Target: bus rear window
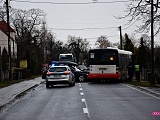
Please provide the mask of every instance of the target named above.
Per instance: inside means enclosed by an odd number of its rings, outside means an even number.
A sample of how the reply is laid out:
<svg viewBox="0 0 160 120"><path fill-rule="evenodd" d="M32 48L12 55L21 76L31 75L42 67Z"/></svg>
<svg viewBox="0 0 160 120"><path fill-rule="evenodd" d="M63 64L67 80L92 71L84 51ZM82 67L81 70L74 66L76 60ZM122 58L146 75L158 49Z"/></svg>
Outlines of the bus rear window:
<svg viewBox="0 0 160 120"><path fill-rule="evenodd" d="M117 54L113 52L112 53L108 52L98 52L96 53L90 53L89 60L91 65L92 64L96 64L94 65L99 64L109 64L114 65L118 64Z"/></svg>

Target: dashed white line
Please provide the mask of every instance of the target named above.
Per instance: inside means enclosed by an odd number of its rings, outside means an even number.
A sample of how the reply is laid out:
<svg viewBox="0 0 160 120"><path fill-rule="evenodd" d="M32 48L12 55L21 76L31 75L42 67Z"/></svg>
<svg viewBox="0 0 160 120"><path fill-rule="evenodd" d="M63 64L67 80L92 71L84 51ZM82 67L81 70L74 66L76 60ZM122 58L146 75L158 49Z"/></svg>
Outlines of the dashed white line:
<svg viewBox="0 0 160 120"><path fill-rule="evenodd" d="M83 108L83 113L87 114L87 115L90 120L90 115L88 110L88 106L86 102L84 92L83 94L83 89L81 85L81 83L79 83L79 85L80 95L84 97L80 100L85 104L86 108Z"/></svg>
<svg viewBox="0 0 160 120"><path fill-rule="evenodd" d="M86 102L85 99L81 99L82 102Z"/></svg>
<svg viewBox="0 0 160 120"><path fill-rule="evenodd" d="M85 94L82 92L79 94L83 96Z"/></svg>
<svg viewBox="0 0 160 120"><path fill-rule="evenodd" d="M84 89L80 88L78 89L81 91Z"/></svg>
<svg viewBox="0 0 160 120"><path fill-rule="evenodd" d="M89 113L87 108L83 108L83 112L88 114Z"/></svg>

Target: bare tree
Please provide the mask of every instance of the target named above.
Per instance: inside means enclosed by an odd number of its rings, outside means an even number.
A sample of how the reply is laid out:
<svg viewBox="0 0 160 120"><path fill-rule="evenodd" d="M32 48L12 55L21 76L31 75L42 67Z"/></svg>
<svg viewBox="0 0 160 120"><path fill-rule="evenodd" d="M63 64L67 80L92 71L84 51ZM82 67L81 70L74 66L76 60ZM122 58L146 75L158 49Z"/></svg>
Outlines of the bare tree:
<svg viewBox="0 0 160 120"><path fill-rule="evenodd" d="M126 15L122 17L118 17L120 18L118 19L129 18L129 20L127 24L130 25L131 25L139 21L143 22L142 23L141 25L137 26L139 28L135 31L138 32L146 32L146 33L150 31L151 21L151 5L150 0L130 0L130 2L131 3L127 4ZM153 3L154 9L154 25L155 35L159 33L160 31L160 23L159 25L160 20L160 16L159 12L160 14L159 7L160 9L159 2L160 4L159 0L154 0L154 5Z"/></svg>
<svg viewBox="0 0 160 120"><path fill-rule="evenodd" d="M98 38L95 44L95 45L101 48L106 48L111 46L111 44L107 38L106 36L102 36L98 37Z"/></svg>
<svg viewBox="0 0 160 120"><path fill-rule="evenodd" d="M88 50L89 42L88 43L87 39L83 39L79 37L69 36L68 37L68 45L70 49L71 50L75 51L73 50L77 48L80 49L81 52L87 51Z"/></svg>
<svg viewBox="0 0 160 120"><path fill-rule="evenodd" d="M6 18L6 11L1 5L0 7L0 20L5 20Z"/></svg>
<svg viewBox="0 0 160 120"><path fill-rule="evenodd" d="M35 32L33 31L35 31L41 27L43 22L43 19L45 15L43 11L39 9L31 9L27 11L28 10L22 10L20 9L16 10L18 9L13 9L12 12L11 20L13 24L13 25L15 28L17 35L17 36L21 37L19 36L25 36L26 32L28 32L32 34L34 37Z"/></svg>
<svg viewBox="0 0 160 120"><path fill-rule="evenodd" d="M89 43L87 40L88 39L83 39L79 37L69 36L68 37L68 47L76 57L77 61L77 62L81 61L82 58L80 58L80 54L84 54L83 55L88 51L88 47Z"/></svg>

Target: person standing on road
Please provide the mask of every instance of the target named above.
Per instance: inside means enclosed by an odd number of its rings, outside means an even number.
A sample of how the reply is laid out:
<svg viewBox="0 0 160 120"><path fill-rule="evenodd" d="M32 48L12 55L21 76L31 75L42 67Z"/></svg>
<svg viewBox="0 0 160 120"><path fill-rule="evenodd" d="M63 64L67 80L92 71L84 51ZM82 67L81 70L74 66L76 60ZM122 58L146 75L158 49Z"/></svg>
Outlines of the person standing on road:
<svg viewBox="0 0 160 120"><path fill-rule="evenodd" d="M140 79L141 69L140 65L135 65L135 69L136 79L139 83Z"/></svg>
<svg viewBox="0 0 160 120"><path fill-rule="evenodd" d="M129 75L128 81L131 82L134 74L134 66L132 62L130 62L127 67L128 71L128 77Z"/></svg>

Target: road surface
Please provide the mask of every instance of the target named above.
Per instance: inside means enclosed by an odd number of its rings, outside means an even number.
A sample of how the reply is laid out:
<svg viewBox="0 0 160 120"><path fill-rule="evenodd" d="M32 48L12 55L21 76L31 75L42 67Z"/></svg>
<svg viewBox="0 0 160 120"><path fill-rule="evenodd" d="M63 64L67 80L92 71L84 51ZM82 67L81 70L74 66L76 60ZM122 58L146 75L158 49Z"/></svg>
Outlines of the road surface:
<svg viewBox="0 0 160 120"><path fill-rule="evenodd" d="M52 88L46 89L45 84L41 84L32 91L27 94L23 99L21 99L0 114L0 120L160 120L160 115L153 115L153 112L160 112L160 98L154 96L144 92L142 92L137 89L122 83L94 83L88 82L90 83L76 83L76 85L72 87L68 87L68 85L57 85Z"/></svg>

